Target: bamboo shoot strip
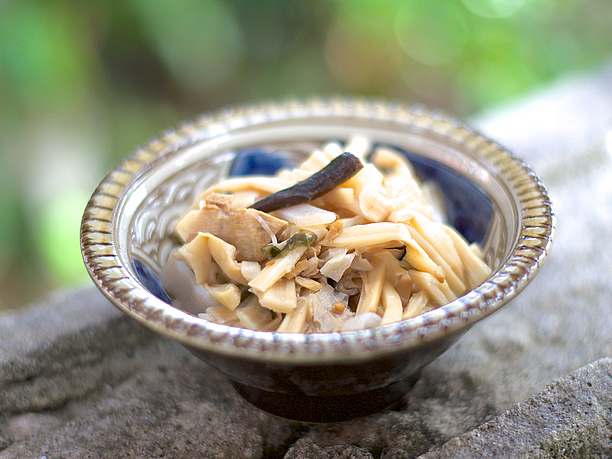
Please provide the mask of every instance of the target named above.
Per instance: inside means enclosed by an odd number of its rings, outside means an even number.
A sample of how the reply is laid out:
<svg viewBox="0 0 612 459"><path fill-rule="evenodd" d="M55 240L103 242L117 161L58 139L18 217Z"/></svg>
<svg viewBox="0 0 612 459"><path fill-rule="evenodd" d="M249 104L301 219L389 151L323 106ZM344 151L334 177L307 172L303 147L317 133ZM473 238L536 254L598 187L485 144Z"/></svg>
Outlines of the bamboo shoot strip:
<svg viewBox="0 0 612 459"><path fill-rule="evenodd" d="M254 203L251 207L264 212L268 212L311 201L325 194L354 176L363 166L360 160L350 153L346 152L331 161L325 167L304 180L299 182L292 186L274 193Z"/></svg>

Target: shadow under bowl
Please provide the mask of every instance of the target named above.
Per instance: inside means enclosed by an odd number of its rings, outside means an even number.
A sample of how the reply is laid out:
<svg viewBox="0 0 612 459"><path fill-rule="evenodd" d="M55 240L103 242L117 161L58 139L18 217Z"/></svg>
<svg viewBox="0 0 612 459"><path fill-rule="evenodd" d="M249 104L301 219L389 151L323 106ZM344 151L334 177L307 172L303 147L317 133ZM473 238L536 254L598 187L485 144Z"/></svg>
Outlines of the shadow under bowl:
<svg viewBox="0 0 612 459"><path fill-rule="evenodd" d="M502 307L522 290L538 269L549 248L553 229L553 216L547 191L537 176L526 165L496 143L452 119L420 109L377 101L350 99L315 100L250 106L227 110L184 125L147 144L107 176L94 193L84 213L81 231L81 247L87 269L99 289L121 310L162 335L178 340L203 360L229 377L237 391L251 403L274 414L304 421L336 421L369 414L398 402L419 376L420 370L449 348L470 326ZM174 225L201 190L227 176L268 175L303 160L313 148L331 139L343 142L353 135L365 135L377 145L391 146L403 152L423 180L435 183L442 192L447 219L468 241L479 243L494 274L483 284L450 303L418 317L369 330L338 333L292 334L254 331L211 323L172 306L159 281L159 272L176 244L172 236Z"/></svg>

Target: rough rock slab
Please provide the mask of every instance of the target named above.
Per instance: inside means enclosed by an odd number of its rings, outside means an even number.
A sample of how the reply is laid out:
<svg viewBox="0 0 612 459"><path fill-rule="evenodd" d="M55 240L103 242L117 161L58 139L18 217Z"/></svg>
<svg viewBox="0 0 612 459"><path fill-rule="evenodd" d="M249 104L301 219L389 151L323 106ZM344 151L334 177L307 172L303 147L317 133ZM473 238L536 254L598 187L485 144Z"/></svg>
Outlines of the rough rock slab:
<svg viewBox="0 0 612 459"><path fill-rule="evenodd" d="M89 288L69 294L55 296L51 302L30 309L9 319L0 321L0 338L16 341L17 324L24 323L38 334L28 337L39 342L22 356L20 345L7 346L0 355L0 458L18 458L39 456L76 458L89 457L251 457L274 456L276 451L284 452L301 428L253 409L241 400L222 376L202 363L178 345L159 339L133 321L119 314L99 295ZM71 316L70 323L81 323L82 328L71 327L63 334L56 334L58 326L51 318L50 311L56 316ZM104 311L95 322L82 311Z"/></svg>
<svg viewBox="0 0 612 459"><path fill-rule="evenodd" d="M550 187L558 217L558 229L552 255L532 285L504 310L475 326L459 343L426 369L402 408L342 424L308 426L277 419L254 409L238 398L225 380L178 345L156 337L117 312L92 288L56 295L31 308L0 318L0 458L46 457L283 457L415 457L471 430L543 389L548 383L596 359L612 355L612 343L608 326L612 296L609 276L612 257L612 145L606 150L604 141L612 142L612 66L596 75L573 78L480 120L479 125L533 164Z"/></svg>
<svg viewBox="0 0 612 459"><path fill-rule="evenodd" d="M422 459L439 459L485 457L572 457L576 458L589 457L612 457L612 439L610 438L612 422L612 359L607 358L599 360L580 369L546 387L544 391L516 405L506 412L470 432L450 440L440 448L421 456Z"/></svg>

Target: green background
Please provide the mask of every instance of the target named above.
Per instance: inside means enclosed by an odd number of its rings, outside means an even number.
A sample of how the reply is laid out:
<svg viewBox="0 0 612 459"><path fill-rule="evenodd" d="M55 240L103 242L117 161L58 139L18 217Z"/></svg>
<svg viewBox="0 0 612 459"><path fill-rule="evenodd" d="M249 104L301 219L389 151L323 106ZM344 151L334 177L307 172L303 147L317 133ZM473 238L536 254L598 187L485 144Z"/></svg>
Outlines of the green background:
<svg viewBox="0 0 612 459"><path fill-rule="evenodd" d="M307 1L135 0L96 2L0 0L0 309L14 307L59 287L82 283L87 278L79 254L78 235L80 216L89 195L104 173L139 144L181 120L225 104L291 96L330 94L363 94L424 103L464 117L528 93L570 71L594 69L612 55L612 3L608 0L403 0Z"/></svg>

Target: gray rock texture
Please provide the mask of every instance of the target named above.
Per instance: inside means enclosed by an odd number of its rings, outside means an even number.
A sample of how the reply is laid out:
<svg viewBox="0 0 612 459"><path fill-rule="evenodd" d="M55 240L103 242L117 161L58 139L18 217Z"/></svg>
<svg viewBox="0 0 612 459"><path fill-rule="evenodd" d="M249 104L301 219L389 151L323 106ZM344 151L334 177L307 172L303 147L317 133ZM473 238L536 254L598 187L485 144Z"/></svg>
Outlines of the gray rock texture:
<svg viewBox="0 0 612 459"><path fill-rule="evenodd" d="M612 154L612 66L596 74L569 79L513 105L475 120L481 129L501 141L534 166L550 188L559 222L553 251L538 277L514 302L467 333L457 345L423 371L422 378L406 397L404 406L388 412L341 424L308 426L275 418L250 407L235 394L228 382L177 344L156 337L119 313L91 287L55 295L32 307L0 317L0 458L56 457L330 457L414 457L424 453L442 454L450 448L469 447L466 437L483 434L472 430L489 421L521 424L517 417L528 415L530 401L496 418L514 405L543 390L547 384L589 363L612 354L609 320L612 304ZM568 425L584 421L581 413L571 411L565 403L584 403L591 397L604 407L604 385L570 384L566 380L534 399L533 411L563 413L564 423L559 435L549 434L545 448L551 457L576 457L566 446L574 440L579 444L587 436L573 437ZM589 433L595 445L603 442L600 427ZM584 369L588 377L598 370Z"/></svg>
<svg viewBox="0 0 612 459"><path fill-rule="evenodd" d="M178 345L159 339L132 321L121 316L99 295L88 288L70 294L62 295L0 323L0 336L14 342L0 353L0 458L17 458L37 456L78 458L85 457L264 457L285 451L301 428L253 409L240 399L222 376L206 366ZM70 317L83 326L67 329L65 334L55 334L59 326L51 316ZM28 339L36 340L25 349L14 343L23 338L10 334L20 330L24 325L33 333ZM96 310L96 320L83 312Z"/></svg>
<svg viewBox="0 0 612 459"><path fill-rule="evenodd" d="M517 456L522 457L612 457L612 442L609 436L612 423L612 359L607 358L588 365L546 387L544 391L516 405L501 415L470 432L450 440L440 448L421 456L424 459L432 459Z"/></svg>

